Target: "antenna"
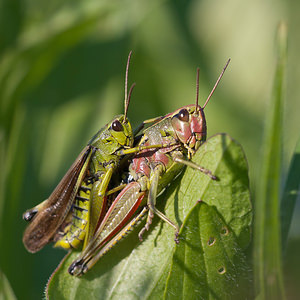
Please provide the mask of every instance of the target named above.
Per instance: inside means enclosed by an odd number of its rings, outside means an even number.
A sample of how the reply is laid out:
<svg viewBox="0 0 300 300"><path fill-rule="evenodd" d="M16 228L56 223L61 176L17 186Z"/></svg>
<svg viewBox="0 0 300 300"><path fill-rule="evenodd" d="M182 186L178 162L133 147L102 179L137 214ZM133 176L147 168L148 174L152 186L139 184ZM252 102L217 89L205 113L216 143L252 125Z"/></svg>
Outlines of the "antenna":
<svg viewBox="0 0 300 300"><path fill-rule="evenodd" d="M128 108L129 106L130 97L133 87L135 84L130 88L130 93L129 97L127 93L128 81L128 73L130 61L132 53L132 51L129 52L126 68L125 81L125 95L124 106L125 104L124 113L124 122L126 121Z"/></svg>
<svg viewBox="0 0 300 300"><path fill-rule="evenodd" d="M231 59L229 58L226 64L218 78L211 92L206 100L206 101L202 108L204 109L207 104L209 101L211 97L219 83L229 63Z"/></svg>
<svg viewBox="0 0 300 300"><path fill-rule="evenodd" d="M198 66L197 70L196 83L196 112L198 112L198 108L199 96L199 70L200 70Z"/></svg>
<svg viewBox="0 0 300 300"><path fill-rule="evenodd" d="M127 112L131 97L132 91L136 84L137 83L133 83L130 88L128 96L128 100L127 102L128 104L125 111L124 120L125 122L126 118Z"/></svg>

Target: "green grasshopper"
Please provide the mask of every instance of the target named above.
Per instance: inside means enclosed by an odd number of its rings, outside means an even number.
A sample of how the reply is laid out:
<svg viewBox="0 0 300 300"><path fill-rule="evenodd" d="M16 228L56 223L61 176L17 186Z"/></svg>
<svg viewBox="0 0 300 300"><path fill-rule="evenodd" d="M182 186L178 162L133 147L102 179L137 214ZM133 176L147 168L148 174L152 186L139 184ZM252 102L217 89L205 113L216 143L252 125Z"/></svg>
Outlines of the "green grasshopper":
<svg viewBox="0 0 300 300"><path fill-rule="evenodd" d="M132 90L135 84L133 84L127 94L128 71L131 55L130 51L127 63L125 81L125 113L116 117L96 134L82 151L73 164L59 183L48 199L35 207L26 211L23 215L23 219L30 222L23 235L23 242L27 250L33 253L38 251L48 243L52 241L56 242L55 246L67 249L72 248L77 248L85 238L83 247L85 247L93 234L98 221L103 217L106 209L105 194L113 173L117 169L121 159L128 151L132 153L131 149L134 141L134 136L131 125L127 118L127 113Z"/></svg>
<svg viewBox="0 0 300 300"><path fill-rule="evenodd" d="M210 171L190 161L190 160L202 143L206 140L207 130L204 109L222 77L230 61L229 59L202 108L198 103L199 93L199 68L197 71L197 87L196 104L189 105L181 108L172 113L168 114L153 125L144 130L143 135L137 147L131 151L144 148L151 148L146 150L140 150L134 157L129 166L129 175L128 183L124 189L120 192L113 202L96 231L93 238L77 259L73 262L69 268L70 275L80 276L86 273L95 263L136 225L148 210L148 215L146 224L139 233L139 239L142 240L142 236L146 230L149 230L154 215L156 215L169 224L175 229L175 240L178 244L178 237L179 227L169 219L169 218L156 208L156 197L160 193L182 172L184 166L188 166L205 173L212 179L217 179ZM147 204L139 213L135 214L144 199L148 194Z"/></svg>

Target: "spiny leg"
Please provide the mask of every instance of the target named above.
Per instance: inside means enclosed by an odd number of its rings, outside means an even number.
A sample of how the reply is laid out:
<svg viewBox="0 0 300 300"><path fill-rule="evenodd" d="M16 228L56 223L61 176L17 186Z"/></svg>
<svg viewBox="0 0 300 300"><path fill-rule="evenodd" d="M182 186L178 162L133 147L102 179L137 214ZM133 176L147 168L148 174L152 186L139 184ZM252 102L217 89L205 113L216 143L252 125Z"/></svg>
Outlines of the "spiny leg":
<svg viewBox="0 0 300 300"><path fill-rule="evenodd" d="M126 184L122 184L106 192L105 196L108 196L117 192L121 190L126 187Z"/></svg>
<svg viewBox="0 0 300 300"><path fill-rule="evenodd" d="M192 168L200 171L209 176L211 179L216 180L217 180L217 177L214 175L213 175L211 171L192 162L184 159L177 156L173 157L173 159L175 162L183 164Z"/></svg>
<svg viewBox="0 0 300 300"><path fill-rule="evenodd" d="M142 145L132 148L128 149L123 149L116 152L116 154L121 156L128 154L130 154L142 151L143 150L154 149L169 148L167 147L177 146L179 145L178 142L169 142L171 143L166 143L151 145L144 146Z"/></svg>
<svg viewBox="0 0 300 300"><path fill-rule="evenodd" d="M150 180L150 187L148 197L148 203L147 203L149 210L147 220L145 225L139 233L139 238L142 242L143 238L142 237L146 230L148 231L152 222L152 220L154 216L154 214L158 215L162 220L166 222L170 225L175 229L175 240L177 244L178 242L178 235L179 229L177 225L170 220L161 212L155 207L156 203L157 191L159 180L161 174L164 170L162 165L157 165L151 175Z"/></svg>
<svg viewBox="0 0 300 300"><path fill-rule="evenodd" d="M98 253L102 252L102 248L106 249L107 245L112 245L116 240L114 235L121 237L117 232L120 230L124 232L123 228L126 220L129 220L139 206L145 194L144 192L140 192L140 187L138 183L133 183L128 185L127 189L124 189L121 193L115 200L109 210L106 214L100 225L85 249L81 253L79 257L73 262L69 270L72 275L81 276L79 275L85 272L86 264L93 260L92 266L102 255ZM125 228L129 229L128 225L125 225ZM98 258L94 259L95 255ZM129 224L133 224L131 221Z"/></svg>
<svg viewBox="0 0 300 300"><path fill-rule="evenodd" d="M121 240L135 227L139 224L142 219L142 218L148 210L148 207L144 207L142 211L136 216L113 238L106 244L93 256L86 262L82 259L77 260L73 262L69 269L69 272L71 275L80 276L84 274L90 269L92 268L97 261L111 249Z"/></svg>

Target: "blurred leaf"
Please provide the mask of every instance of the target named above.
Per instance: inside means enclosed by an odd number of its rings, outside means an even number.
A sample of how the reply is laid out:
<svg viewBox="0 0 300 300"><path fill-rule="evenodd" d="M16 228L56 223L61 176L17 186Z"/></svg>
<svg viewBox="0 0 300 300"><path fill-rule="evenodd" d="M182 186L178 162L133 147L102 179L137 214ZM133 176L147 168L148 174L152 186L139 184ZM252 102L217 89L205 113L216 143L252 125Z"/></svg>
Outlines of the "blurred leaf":
<svg viewBox="0 0 300 300"><path fill-rule="evenodd" d="M135 1L130 5L119 0L114 2L108 1L88 1L64 7L49 16L43 18L38 25L25 27L16 42L16 46L6 52L0 59L0 123L4 124L9 131L15 106L39 86L57 65L62 56L82 42L91 40L93 36L94 41L101 41L118 40L125 36L128 31L138 24L141 18L162 0L157 0L150 3L146 1Z"/></svg>
<svg viewBox="0 0 300 300"><path fill-rule="evenodd" d="M13 300L17 299L5 275L0 271L0 300Z"/></svg>
<svg viewBox="0 0 300 300"><path fill-rule="evenodd" d="M252 218L249 188L247 163L243 151L239 145L226 135L216 135L201 146L194 158L195 162L211 170L220 179L214 182L207 176L194 170L188 169L182 178L178 178L158 200L158 208L165 211L166 215L180 224L188 222L180 238L185 240L186 230L190 230L193 223L192 218L185 221L199 198L215 208L209 208L208 216L218 214L217 219L210 226L210 220L206 219L209 223L200 227L203 240L207 239L206 235L211 234L211 228L215 230L215 224L225 224L229 231L230 243L225 242L224 246L227 255L231 254L226 263L229 274L234 273L231 269L233 256L240 257L241 249L248 245L250 237L250 227ZM87 297L91 299L140 299L161 297L166 285L167 278L173 258L173 253L176 246L174 242L174 230L167 224L161 222L156 226L158 219L156 217L151 230L142 243L138 242L137 233L141 226L104 256L87 274L80 278L71 277L68 273L68 268L72 261L77 257L78 253L74 252L67 256L49 280L47 290L49 299L75 299ZM199 233L196 229L191 231L196 234L195 240L199 240ZM179 245L179 252L188 240ZM235 249L228 250L233 244ZM203 256L203 251L197 254ZM197 215L197 208L193 214ZM172 286L175 279L172 278Z"/></svg>
<svg viewBox="0 0 300 300"><path fill-rule="evenodd" d="M267 112L264 136L263 154L261 162L261 170L255 204L256 219L254 253L255 271L256 293L263 299L284 299L284 291L282 275L281 258L281 254L280 217L279 213L280 199L282 148L283 135L282 130L283 100L283 89L286 59L287 31L285 24L280 24L277 34L277 45L278 57L270 106Z"/></svg>
<svg viewBox="0 0 300 300"><path fill-rule="evenodd" d="M284 193L282 199L280 208L281 216L281 240L283 249L286 248L288 235L292 219L296 201L300 199L300 178L299 174L300 166L300 140L299 140L294 153L290 166L285 187Z"/></svg>
<svg viewBox="0 0 300 300"><path fill-rule="evenodd" d="M13 44L22 26L23 17L24 15L22 1L20 0L1 0L0 21L0 37L1 35L0 44L0 54L2 54L3 50Z"/></svg>
<svg viewBox="0 0 300 300"><path fill-rule="evenodd" d="M250 291L249 270L243 253L238 243L235 235L225 222L214 206L210 206L203 202L198 202L185 220L183 229L180 234L182 240L176 248L165 292L164 299L246 299Z"/></svg>

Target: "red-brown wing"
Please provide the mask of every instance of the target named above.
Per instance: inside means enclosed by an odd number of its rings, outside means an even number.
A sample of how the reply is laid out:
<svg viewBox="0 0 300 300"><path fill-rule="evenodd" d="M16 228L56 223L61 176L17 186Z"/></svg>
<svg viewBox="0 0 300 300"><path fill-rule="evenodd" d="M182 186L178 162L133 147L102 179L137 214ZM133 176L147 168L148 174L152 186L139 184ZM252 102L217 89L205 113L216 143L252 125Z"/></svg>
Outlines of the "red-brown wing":
<svg viewBox="0 0 300 300"><path fill-rule="evenodd" d="M33 253L38 251L48 243L54 235L66 217L71 207L79 187L86 172L92 152L92 147L87 145L83 150L57 186L50 196L41 206L26 229L23 236L23 242L27 250Z"/></svg>

